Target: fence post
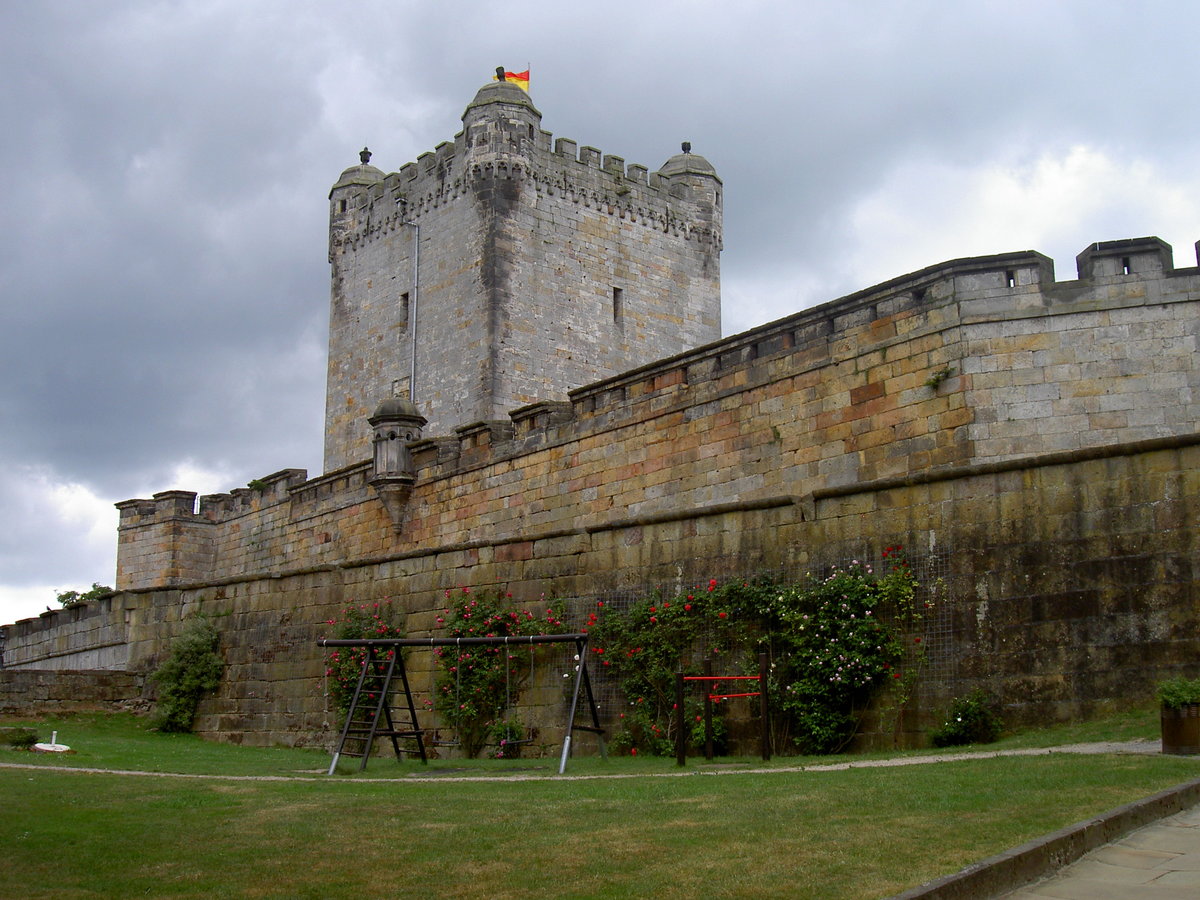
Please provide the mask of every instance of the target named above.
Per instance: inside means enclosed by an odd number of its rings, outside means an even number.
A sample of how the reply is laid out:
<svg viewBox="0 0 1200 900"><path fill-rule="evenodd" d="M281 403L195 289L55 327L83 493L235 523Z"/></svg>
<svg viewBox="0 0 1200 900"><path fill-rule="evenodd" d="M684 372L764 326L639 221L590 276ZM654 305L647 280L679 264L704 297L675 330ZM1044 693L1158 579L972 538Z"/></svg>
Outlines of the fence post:
<svg viewBox="0 0 1200 900"><path fill-rule="evenodd" d="M770 761L770 739L768 689L768 680L769 670L767 652L759 652L759 674L761 741L762 761Z"/></svg>
<svg viewBox="0 0 1200 900"><path fill-rule="evenodd" d="M705 757L707 762L712 762L714 757L713 744L712 713L712 703L711 696L713 682L706 681L704 693L705 741ZM711 658L704 659L703 674L711 679L712 673L712 663Z"/></svg>
<svg viewBox="0 0 1200 900"><path fill-rule="evenodd" d="M678 671L676 675L676 760L678 766L686 766L686 744L685 725L686 719L684 707L685 705L684 676L682 671Z"/></svg>

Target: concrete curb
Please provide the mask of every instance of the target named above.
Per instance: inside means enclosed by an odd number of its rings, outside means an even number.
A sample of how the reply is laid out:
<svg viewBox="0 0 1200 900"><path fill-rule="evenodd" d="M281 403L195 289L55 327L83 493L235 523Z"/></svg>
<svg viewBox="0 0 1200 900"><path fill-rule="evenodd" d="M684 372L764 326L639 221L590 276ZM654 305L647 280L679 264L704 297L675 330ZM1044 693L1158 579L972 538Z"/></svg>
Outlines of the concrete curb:
<svg viewBox="0 0 1200 900"><path fill-rule="evenodd" d="M937 879L893 896L890 900L978 900L997 896L1021 888L1074 862L1089 852L1114 841L1137 829L1200 803L1200 778L1165 790L1139 801L1118 807L1092 819L1075 824L967 867L954 874Z"/></svg>

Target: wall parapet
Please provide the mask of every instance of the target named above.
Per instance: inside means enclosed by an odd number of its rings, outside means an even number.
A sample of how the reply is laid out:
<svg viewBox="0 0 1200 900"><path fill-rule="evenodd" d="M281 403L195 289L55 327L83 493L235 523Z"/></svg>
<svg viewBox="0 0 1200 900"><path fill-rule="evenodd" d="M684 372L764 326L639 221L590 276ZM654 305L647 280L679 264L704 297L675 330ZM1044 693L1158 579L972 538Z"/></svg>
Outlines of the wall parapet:
<svg viewBox="0 0 1200 900"><path fill-rule="evenodd" d="M722 235L709 216L697 215L682 184L698 174L692 171L684 177L649 170L646 165L626 163L625 159L537 128L534 142L523 152L507 153L475 163L467 130L457 133L452 142L444 142L371 185L363 185L345 197L358 213L355 224L332 235L333 244L356 248L365 242L388 235L407 222L415 222L432 209L472 196L472 184L482 178L528 178L539 192L562 196L615 217L720 246ZM698 175L711 179L717 190L714 197L719 205L721 179L713 172Z"/></svg>
<svg viewBox="0 0 1200 900"><path fill-rule="evenodd" d="M1053 261L1038 252L1026 251L947 261L867 288L831 302L571 391L567 402L533 404L511 412L512 430L503 423L459 427L454 438L428 437L413 447L421 477L440 477L567 442L675 408L689 408L746 390L750 374L763 381L799 375L843 364L866 353L886 353L893 347L940 335L944 343L953 343L962 326L1105 309L1115 310L1142 303L1142 282L1169 280L1153 292L1158 303L1196 301L1200 286L1197 269L1175 269L1170 263L1170 247L1155 238L1092 244L1090 254L1102 253L1106 259L1146 252L1164 265L1135 264L1135 272L1119 277L1131 290L1115 296L1109 289L1110 277L1056 283ZM926 378L932 378L939 367L930 364Z"/></svg>
<svg viewBox="0 0 1200 900"><path fill-rule="evenodd" d="M385 181L363 189L355 208L359 213L354 224L337 230L331 237L332 247L343 246L353 250L389 235L408 223L419 223L424 215L444 205L471 198L478 183L491 178L527 179L539 193L565 197L575 204L615 218L653 229L666 231L720 250L724 241L721 230L713 225L710 217L699 215L681 205L681 199L670 194L668 179L655 175L645 180L646 167L636 165L634 177L581 162L584 171L578 172L553 166L498 161L473 164L454 178L438 179L423 190L421 185L408 183L407 190L401 190L399 182ZM606 183L588 184L581 177L601 178Z"/></svg>

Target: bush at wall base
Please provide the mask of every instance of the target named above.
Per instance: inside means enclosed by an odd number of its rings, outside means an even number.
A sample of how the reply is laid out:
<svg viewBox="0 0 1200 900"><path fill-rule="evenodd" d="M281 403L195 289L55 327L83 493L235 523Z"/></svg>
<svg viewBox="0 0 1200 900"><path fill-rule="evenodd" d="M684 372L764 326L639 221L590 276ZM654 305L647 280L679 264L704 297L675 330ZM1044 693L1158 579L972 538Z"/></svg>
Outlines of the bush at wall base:
<svg viewBox="0 0 1200 900"><path fill-rule="evenodd" d="M1200 679L1188 679L1180 677L1160 682L1157 688L1156 695L1161 705L1162 754L1191 755L1200 754Z"/></svg>
<svg viewBox="0 0 1200 900"><path fill-rule="evenodd" d="M171 643L168 657L150 677L158 686L158 698L153 725L159 730L167 732L190 732L197 708L204 694L216 691L225 665L217 650L219 636L215 627L205 617L197 617L188 621L181 632Z"/></svg>
<svg viewBox="0 0 1200 900"><path fill-rule="evenodd" d="M998 739L1003 723L993 710L991 700L982 689L976 689L969 694L954 701L944 724L930 732L930 738L934 747L943 747L992 742Z"/></svg>

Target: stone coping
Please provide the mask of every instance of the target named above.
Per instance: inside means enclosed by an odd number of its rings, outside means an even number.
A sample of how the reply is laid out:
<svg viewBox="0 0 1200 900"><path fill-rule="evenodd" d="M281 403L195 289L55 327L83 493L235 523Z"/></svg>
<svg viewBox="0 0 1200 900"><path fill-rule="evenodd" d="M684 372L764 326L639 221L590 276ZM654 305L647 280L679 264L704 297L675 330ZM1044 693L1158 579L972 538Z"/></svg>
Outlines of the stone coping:
<svg viewBox="0 0 1200 900"><path fill-rule="evenodd" d="M1002 895L1032 883L1065 867L1092 851L1144 826L1187 809L1200 803L1200 777L1165 790L1138 801L1115 808L1092 819L1077 823L969 866L956 873L929 882L893 896L889 900L974 900Z"/></svg>

